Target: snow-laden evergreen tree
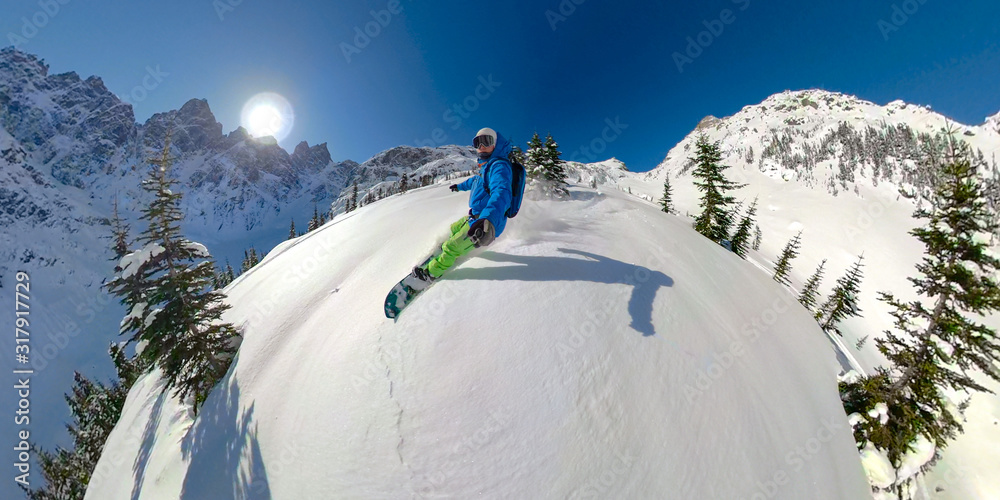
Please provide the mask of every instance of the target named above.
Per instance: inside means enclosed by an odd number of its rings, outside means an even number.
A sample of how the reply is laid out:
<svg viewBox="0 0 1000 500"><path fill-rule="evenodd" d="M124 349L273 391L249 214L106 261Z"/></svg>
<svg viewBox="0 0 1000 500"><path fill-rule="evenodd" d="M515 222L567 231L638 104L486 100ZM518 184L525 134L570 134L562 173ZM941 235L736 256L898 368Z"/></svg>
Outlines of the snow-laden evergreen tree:
<svg viewBox="0 0 1000 500"><path fill-rule="evenodd" d="M672 192L672 188L670 184L669 175L665 178L664 185L664 192L663 196L660 201L661 210L666 213L672 213L673 209Z"/></svg>
<svg viewBox="0 0 1000 500"><path fill-rule="evenodd" d="M400 193L406 193L409 189L409 183L408 174L404 172L399 183L399 189Z"/></svg>
<svg viewBox="0 0 1000 500"><path fill-rule="evenodd" d="M561 158L561 153L558 148L558 144L549 133L546 138L544 145L544 150L543 163L541 166L541 178L543 190L547 195L558 198L563 198L569 195L565 163Z"/></svg>
<svg viewBox="0 0 1000 500"><path fill-rule="evenodd" d="M29 500L77 500L83 498L91 477L110 433L119 420L129 389L139 375L145 371L135 360L128 359L124 352L124 348L112 343L109 352L118 371L118 380L107 385L92 381L78 372L74 372L74 384L70 393L64 396L69 406L72 420L67 426L72 442L71 448L56 447L54 453L32 444L32 450L36 455L45 484L34 491L21 486Z"/></svg>
<svg viewBox="0 0 1000 500"><path fill-rule="evenodd" d="M550 134L543 143L536 131L528 145L528 149L524 156L524 165L528 176L536 190L544 196L558 198L568 196L568 184L566 180L567 176L558 146Z"/></svg>
<svg viewBox="0 0 1000 500"><path fill-rule="evenodd" d="M231 362L240 337L231 324L220 321L221 314L229 307L223 301L224 295L210 287L215 267L204 245L186 239L181 235L179 224L184 218L179 206L182 195L172 190L176 182L170 176L170 138L168 133L161 157L153 160L149 176L141 185L153 198L141 218L149 224L138 240L142 248L123 257L119 264L120 272L108 285L112 292L121 298L131 310L121 324L121 334L131 334L128 343L138 343L136 348L142 364L158 366L162 370L166 389L173 389L182 401L191 401L196 412L213 386L223 377ZM134 303L137 291L143 302Z"/></svg>
<svg viewBox="0 0 1000 500"><path fill-rule="evenodd" d="M818 290L823 278L826 260L825 258L806 282L803 289L798 297L798 301L808 310L813 313L817 302Z"/></svg>
<svg viewBox="0 0 1000 500"><path fill-rule="evenodd" d="M545 164L545 146L536 131L528 143L528 149L524 156L524 165L529 179L535 180L543 178L542 166Z"/></svg>
<svg viewBox="0 0 1000 500"><path fill-rule="evenodd" d="M839 335L843 335L837 326L845 317L860 316L861 311L858 304L858 296L860 292L860 285L863 278L862 268L863 253L854 265L850 268L846 274L837 280L837 284L826 301L819 309L816 314L817 321L825 332L834 331Z"/></svg>
<svg viewBox="0 0 1000 500"><path fill-rule="evenodd" d="M791 261L798 256L798 251L800 247L802 231L798 231L800 232L788 242L782 251L775 267L774 280L787 286L791 284L789 279L789 275L791 271Z"/></svg>
<svg viewBox="0 0 1000 500"><path fill-rule="evenodd" d="M525 164L525 155L522 149L518 146L514 145L511 151L508 156L508 160L514 163L518 163L524 166Z"/></svg>
<svg viewBox="0 0 1000 500"><path fill-rule="evenodd" d="M752 246L753 250L759 251L762 240L762 233L761 229L758 224L755 229L755 237Z"/></svg>
<svg viewBox="0 0 1000 500"><path fill-rule="evenodd" d="M911 232L925 247L924 259L916 266L918 277L909 279L921 298L907 303L884 291L879 297L893 308L895 331L885 331L884 338L876 340L880 352L892 363L892 367L879 367L874 375L840 385L847 412L861 414L863 419L855 429L855 438L860 444L869 443L886 452L892 464L898 468L904 456L922 438L934 444L940 452L961 430L963 403L956 407L943 392L991 392L971 377L977 372L1000 382L1000 345L996 331L983 324L982 319L1000 310L1000 259L989 249L989 235L998 228L987 205L978 163L967 145L952 138L947 160L943 165L929 205L915 210L914 217L927 223ZM868 409L880 404L887 407L886 419L864 418Z"/></svg>
<svg viewBox="0 0 1000 500"><path fill-rule="evenodd" d="M733 252L745 259L750 245L751 228L756 224L754 218L756 214L758 200L756 196L741 221L731 241L731 247Z"/></svg>
<svg viewBox="0 0 1000 500"><path fill-rule="evenodd" d="M111 222L112 234L112 244L111 248L113 253L113 260L117 262L125 255L129 252L129 238L128 234L130 227L121 219L118 208L118 200L116 195L113 201L113 210Z"/></svg>
<svg viewBox="0 0 1000 500"><path fill-rule="evenodd" d="M294 220L293 218L291 221L290 227L290 231L288 236L288 240L296 238L298 236L296 232Z"/></svg>
<svg viewBox="0 0 1000 500"><path fill-rule="evenodd" d="M747 153L746 158L746 162L751 165L753 165L754 161L755 161L754 150L752 146L750 146Z"/></svg>
<svg viewBox="0 0 1000 500"><path fill-rule="evenodd" d="M702 193L700 204L702 211L695 221L694 227L698 232L712 240L718 242L728 238L733 222L733 216L729 207L735 203L735 198L727 194L730 190L741 189L744 185L727 180L724 175L724 170L730 168L721 164L721 154L718 143L709 143L707 137L703 135L698 138L696 145L696 156L689 159L695 163L696 167L692 174L696 179L694 184Z"/></svg>

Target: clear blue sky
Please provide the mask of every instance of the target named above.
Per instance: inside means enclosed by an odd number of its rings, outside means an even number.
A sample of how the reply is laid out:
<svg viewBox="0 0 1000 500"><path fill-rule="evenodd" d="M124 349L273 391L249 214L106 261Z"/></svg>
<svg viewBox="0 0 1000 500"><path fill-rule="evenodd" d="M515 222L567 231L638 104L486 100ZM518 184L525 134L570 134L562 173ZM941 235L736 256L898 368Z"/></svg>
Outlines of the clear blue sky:
<svg viewBox="0 0 1000 500"><path fill-rule="evenodd" d="M255 93L270 91L285 95L296 109L296 125L282 145L291 148L300 141L328 142L333 158L363 161L379 151L401 144L470 143L474 130L489 125L523 144L534 131L553 134L567 158L603 134L607 119L626 125L593 160L616 156L634 170L649 170L706 115L726 116L782 90L818 87L853 94L883 104L895 99L927 105L963 123L976 124L1000 109L1000 4L994 0L951 2L940 0L848 0L836 2L713 0L705 2L650 2L591 0L478 2L401 0L386 26L347 62L341 43L354 43L356 30L375 20L369 11L388 9L390 1L158 0L89 2L70 0L51 17L37 1L0 0L0 32L9 46L11 33L33 35L19 48L45 58L54 73L76 71L83 77L99 75L113 92L127 96L157 66L166 76L134 107L140 123L154 113L177 108L190 98L206 98L227 133L239 125L241 105ZM726 9L732 13L719 36L701 36L709 45L679 72L672 54L679 53ZM476 109L464 117L449 108L465 103ZM496 88L477 87L491 75ZM23 24L43 20L36 32Z"/></svg>

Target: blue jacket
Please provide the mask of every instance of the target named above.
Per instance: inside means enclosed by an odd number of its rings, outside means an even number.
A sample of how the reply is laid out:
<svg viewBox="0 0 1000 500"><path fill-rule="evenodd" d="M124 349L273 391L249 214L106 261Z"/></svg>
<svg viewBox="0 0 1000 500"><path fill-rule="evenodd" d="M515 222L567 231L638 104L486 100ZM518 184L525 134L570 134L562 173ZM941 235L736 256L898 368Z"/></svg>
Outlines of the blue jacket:
<svg viewBox="0 0 1000 500"><path fill-rule="evenodd" d="M460 191L471 190L469 202L470 211L473 218L487 218L495 228L495 234L498 238L503 231L506 223L505 213L509 209L512 198L511 188L513 177L512 168L507 158L512 149L511 143L498 132L496 148L488 160L479 160L480 166L480 173L458 185ZM489 189L488 195L486 185Z"/></svg>

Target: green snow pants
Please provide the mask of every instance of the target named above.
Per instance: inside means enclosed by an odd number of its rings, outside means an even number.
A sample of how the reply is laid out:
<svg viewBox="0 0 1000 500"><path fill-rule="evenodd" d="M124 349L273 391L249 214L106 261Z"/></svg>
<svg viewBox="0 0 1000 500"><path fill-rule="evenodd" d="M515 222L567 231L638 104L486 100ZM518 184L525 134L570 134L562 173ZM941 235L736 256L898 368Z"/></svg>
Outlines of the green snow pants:
<svg viewBox="0 0 1000 500"><path fill-rule="evenodd" d="M450 225L451 237L442 244L442 252L430 261L427 266L430 275L436 278L442 276L448 268L454 265L456 259L468 253L475 248L475 245L468 235L469 226L468 221L468 216L464 216Z"/></svg>

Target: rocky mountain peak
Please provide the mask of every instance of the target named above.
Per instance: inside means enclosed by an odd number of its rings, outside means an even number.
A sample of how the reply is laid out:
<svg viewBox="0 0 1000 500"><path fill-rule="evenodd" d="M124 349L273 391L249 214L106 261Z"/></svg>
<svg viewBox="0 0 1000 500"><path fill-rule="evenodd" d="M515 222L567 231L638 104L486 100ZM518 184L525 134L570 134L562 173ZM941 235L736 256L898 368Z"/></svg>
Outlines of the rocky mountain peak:
<svg viewBox="0 0 1000 500"><path fill-rule="evenodd" d="M48 76L49 66L35 55L22 52L12 47L7 47L0 50L0 78L5 74L9 76L24 76L27 74L33 74L43 78Z"/></svg>
<svg viewBox="0 0 1000 500"><path fill-rule="evenodd" d="M218 143L223 139L222 126L216 119L205 99L190 99L178 110L155 114L143 125L144 143L146 147L155 148L162 146L167 128L172 130L171 143L179 150L184 153L208 148L213 145Z"/></svg>
<svg viewBox="0 0 1000 500"><path fill-rule="evenodd" d="M712 127L720 122L720 119L712 115L708 115L701 120L696 126L696 130L700 130Z"/></svg>
<svg viewBox="0 0 1000 500"><path fill-rule="evenodd" d="M302 141L296 147L291 156L291 163L294 170L301 172L316 172L321 170L332 161L326 142L325 143L310 147L306 141Z"/></svg>

